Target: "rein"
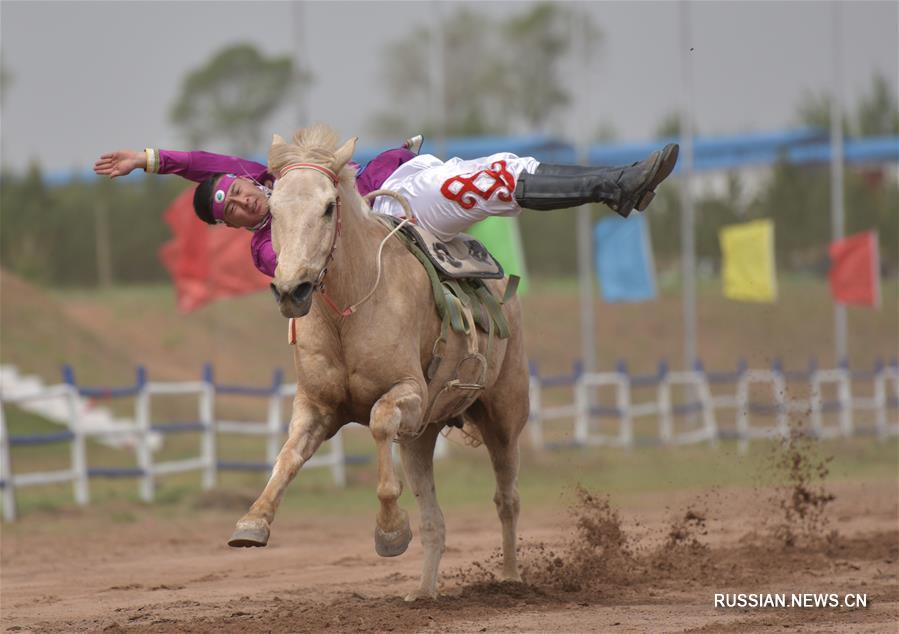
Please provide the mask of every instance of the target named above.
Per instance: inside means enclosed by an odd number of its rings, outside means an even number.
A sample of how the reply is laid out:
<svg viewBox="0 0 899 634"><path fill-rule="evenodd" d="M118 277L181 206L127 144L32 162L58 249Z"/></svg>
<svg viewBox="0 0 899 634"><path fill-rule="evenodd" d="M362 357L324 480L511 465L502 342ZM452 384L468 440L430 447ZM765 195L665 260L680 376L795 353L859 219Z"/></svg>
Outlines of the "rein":
<svg viewBox="0 0 899 634"><path fill-rule="evenodd" d="M382 271L382 252L387 240L397 233L404 225L410 222L416 222L408 201L401 194L387 190L378 190L367 194L364 200L368 201L379 195L387 195L393 197L400 203L407 215L380 243L377 255L377 276L374 284L370 291L359 301L341 310L326 290L324 280L337 247L337 239L341 232L342 222L340 213L341 207L341 200L338 194L335 200L335 213L336 227L333 235L329 252L324 266L320 272L313 286L313 291L319 291L326 304L340 317L349 317L365 302L372 297L380 282ZM293 170L308 169L319 172L329 177L336 189L339 181L335 172L325 167L311 163L298 163L285 166L280 172L281 177Z"/></svg>
<svg viewBox="0 0 899 634"><path fill-rule="evenodd" d="M335 197L335 216L336 226L333 234L329 252L325 264L313 285L313 290L321 292L326 302L338 315L345 316L344 311L340 311L325 290L324 279L337 247L337 239L340 234L342 222L340 211L341 207L341 200L339 194ZM323 166L311 163L294 163L286 166L279 171L282 179L287 172L305 169L319 172L327 176L336 189L339 181L337 174L333 171Z"/></svg>

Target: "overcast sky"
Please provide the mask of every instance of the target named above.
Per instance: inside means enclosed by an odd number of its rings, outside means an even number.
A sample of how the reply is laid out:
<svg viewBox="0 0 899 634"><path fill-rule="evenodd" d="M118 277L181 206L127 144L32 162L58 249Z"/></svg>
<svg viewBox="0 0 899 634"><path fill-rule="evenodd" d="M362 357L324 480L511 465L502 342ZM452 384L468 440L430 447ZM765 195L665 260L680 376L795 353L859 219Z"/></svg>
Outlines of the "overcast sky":
<svg viewBox="0 0 899 634"><path fill-rule="evenodd" d="M18 170L34 159L49 171L87 170L102 151L120 148L185 148L167 117L184 75L226 44L249 41L268 54L294 54L295 13L290 2L22 2L3 0L0 4L0 49L4 66L14 78L3 99L0 133L4 163ZM691 2L695 119L703 134L784 129L796 123L796 107L804 91L829 91L832 81L833 3L823 2ZM374 113L399 96L385 94L379 84L383 44L419 25L427 25L436 10L449 14L459 2L341 2L333 1L304 4L306 64L316 77L307 98L310 119L329 123L345 136L360 135L363 146L379 143L367 127ZM605 34L598 61L588 79L590 111L585 128L593 131L600 123L614 128L622 140L649 139L662 118L681 104L681 38L678 28L681 5L675 2L585 2L578 5L590 12ZM843 93L847 106L854 106L876 71L886 76L895 91L899 69L899 14L896 2L846 2L841 5ZM523 11L530 2L476 2L468 5L493 17ZM268 130L290 135L298 120L292 106L272 117ZM561 122L562 132L572 137L579 128L575 109ZM270 136L259 140L258 153L265 153Z"/></svg>

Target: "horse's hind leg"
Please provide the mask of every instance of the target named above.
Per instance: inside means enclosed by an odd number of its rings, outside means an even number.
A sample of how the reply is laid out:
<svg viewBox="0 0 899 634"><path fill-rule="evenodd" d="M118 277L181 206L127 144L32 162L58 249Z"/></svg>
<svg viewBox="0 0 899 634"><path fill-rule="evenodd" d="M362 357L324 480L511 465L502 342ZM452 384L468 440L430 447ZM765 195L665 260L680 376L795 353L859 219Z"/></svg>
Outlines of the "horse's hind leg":
<svg viewBox="0 0 899 634"><path fill-rule="evenodd" d="M465 414L478 426L490 456L496 479L496 489L494 500L502 527L503 549L503 579L519 581L516 547L517 522L520 508L520 499L517 487L519 460L518 438L527 421L528 411L527 373L522 381L507 381L505 386L495 385L490 393L477 402Z"/></svg>
<svg viewBox="0 0 899 634"><path fill-rule="evenodd" d="M330 417L315 405L302 399L298 395L295 399L288 437L277 458L270 478L263 492L250 508L249 512L238 521L234 532L228 543L232 547L266 546L270 531L270 526L287 486L301 468L312 456L325 439L330 428Z"/></svg>
<svg viewBox="0 0 899 634"><path fill-rule="evenodd" d="M513 439L496 435L491 436L488 431L484 436L484 441L488 448L496 479L496 489L494 500L502 526L503 546L503 579L516 581L520 580L518 569L516 548L517 524L520 508L520 499L517 487L517 481L519 462L519 453L517 437Z"/></svg>
<svg viewBox="0 0 899 634"><path fill-rule="evenodd" d="M420 512L420 537L425 555L419 589L406 596L406 601L413 601L419 598L436 598L439 563L445 548L445 528L444 517L437 501L433 469L433 455L437 438L441 429L441 425L429 425L419 438L401 443L401 455L407 482L417 500Z"/></svg>
<svg viewBox="0 0 899 634"><path fill-rule="evenodd" d="M377 450L379 479L377 493L381 506L376 519L375 540L376 552L383 557L397 556L405 552L412 537L407 513L400 508L397 501L402 492L402 481L398 478L393 464L392 451L393 443L400 429L416 429L421 422L422 410L421 389L417 383L407 381L395 385L376 402L371 411L370 426Z"/></svg>

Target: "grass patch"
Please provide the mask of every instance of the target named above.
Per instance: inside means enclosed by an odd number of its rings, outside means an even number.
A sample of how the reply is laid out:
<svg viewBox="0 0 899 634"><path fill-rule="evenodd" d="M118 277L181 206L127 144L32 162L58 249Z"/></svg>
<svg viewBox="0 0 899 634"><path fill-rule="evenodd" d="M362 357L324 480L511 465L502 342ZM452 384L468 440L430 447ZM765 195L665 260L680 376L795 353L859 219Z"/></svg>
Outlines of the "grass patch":
<svg viewBox="0 0 899 634"><path fill-rule="evenodd" d="M630 451L610 448L570 448L536 454L523 443L519 490L527 507L558 506L562 495L571 492L577 484L621 499L653 491L706 490L718 487L748 487L768 484L774 441L754 443L747 455L738 454L735 442L722 441L715 449L704 444L684 447L645 447ZM288 513L363 514L376 511L377 466L373 461L347 466L347 487L343 489L334 486L329 469L302 470L284 497L283 508ZM158 477L154 512L173 518L208 506L209 496L226 496L224 503L211 505L240 514L263 488L269 474L265 472L220 472L216 493L202 493L199 472ZM495 484L486 449L454 447L449 458L436 462L437 495L445 509L477 507L491 508ZM822 455L833 456L830 475L833 480L882 480L895 477L899 464L895 441L882 442L869 438L823 441L818 445ZM137 479L117 480L95 478L91 480L91 512L110 513L110 520L120 523L134 521L134 510L140 507ZM23 514L74 510L71 485L54 485L18 490L19 511ZM348 453L372 454L372 445L366 430L353 430L345 436ZM414 504L408 491L402 496L406 505Z"/></svg>

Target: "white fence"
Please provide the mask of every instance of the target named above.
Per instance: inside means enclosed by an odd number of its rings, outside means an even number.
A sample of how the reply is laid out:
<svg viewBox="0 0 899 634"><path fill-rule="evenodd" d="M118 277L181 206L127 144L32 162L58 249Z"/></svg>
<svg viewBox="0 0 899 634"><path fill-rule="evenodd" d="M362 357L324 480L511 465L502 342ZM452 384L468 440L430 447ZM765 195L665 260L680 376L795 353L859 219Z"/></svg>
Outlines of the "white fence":
<svg viewBox="0 0 899 634"><path fill-rule="evenodd" d="M0 393L0 485L2 492L4 520L13 521L16 516L16 490L24 487L72 482L76 504L86 505L90 500L89 478L94 477L130 477L138 479L140 499L150 502L155 498L157 479L161 476L192 471L201 472L203 489L214 488L219 470L243 470L266 471L271 469L287 430L284 418L283 400L294 397L296 385L282 383L281 373L276 372L272 386L263 388L214 384L211 371L208 367L201 382L147 382L143 370L139 369L135 385L122 388L90 388L77 386L72 370L65 369L66 383L26 393ZM37 400L56 400L66 404L69 414L65 430L49 434L10 436L6 426L5 404L24 404ZM69 441L71 450L70 468L53 472L13 473L10 447L49 444ZM81 422L80 400L84 397L99 399L134 398L133 424L120 426L116 430L87 428ZM86 439L90 437L107 437L111 434L127 437L136 454L136 466L131 468L90 468L87 463ZM216 442L219 434L234 434L266 437L266 462L226 462L218 459ZM268 400L267 416L265 421L218 420L215 413L215 402L218 395L238 395ZM176 461L159 462L154 460L155 438L174 433L199 433L201 439L197 457ZM164 396L195 397L197 402L197 420L154 423L151 407L154 400ZM329 468L336 485L344 487L346 480L342 435L338 432L304 465L304 469L320 467Z"/></svg>
<svg viewBox="0 0 899 634"><path fill-rule="evenodd" d="M741 451L746 451L751 440L789 436L792 420L807 419L807 432L819 438L847 437L855 435L875 435L881 439L899 435L899 367L894 363L887 366L879 364L872 370L851 370L847 367L786 372L778 367L763 370L740 367L735 372L708 373L700 366L691 371L670 372L663 363L654 375L632 376L622 364L616 372L584 374L577 365L571 375L542 379L532 372L530 436L535 448L542 449L561 445L632 447L643 445L676 445L704 442L715 443L721 437L736 437ZM571 400L557 394L554 405L545 405L547 389L569 391ZM554 443L546 441L550 424L571 442ZM790 396L791 390L808 395L797 399ZM766 400L757 400L759 391L767 394ZM824 398L829 390L835 392L833 398ZM721 386L731 386L724 392Z"/></svg>
<svg viewBox="0 0 899 634"><path fill-rule="evenodd" d="M284 401L295 396L295 384L284 384L278 371L269 387L251 387L216 384L208 367L201 382L149 382L140 368L135 385L122 388L79 388L70 369L65 370L66 383L26 393L0 393L0 478L4 519L11 522L16 516L15 490L23 487L71 482L77 504L88 504L90 497L90 477L132 477L138 479L140 499L153 502L158 477L195 470L202 474L202 487L214 488L220 470L270 471L286 433ZM537 449L547 449L559 444L546 441L551 424L576 446L609 446L627 448L650 444L675 445L704 442L714 444L721 437L737 438L741 452L755 439L788 436L792 416L808 419L808 432L823 438L875 435L881 439L899 435L899 366L895 363L866 371L850 370L846 367L787 372L779 368L754 371L740 366L735 372L707 373L701 366L689 372L670 372L663 363L654 375L631 375L623 365L615 372L584 374L577 365L569 376L541 378L534 373L530 379L530 439ZM9 436L3 406L37 400L59 400L69 412L66 430L50 434ZM70 468L51 472L13 474L10 447L70 442ZM81 399L134 398L134 423L113 430L87 428L82 424ZM136 465L131 468L89 468L86 455L86 438L125 435L136 454ZM240 434L267 438L265 462L228 462L218 459L217 440L219 434ZM226 420L216 417L215 404L219 395L243 396L267 400L267 415L263 421ZM184 432L201 434L199 456L179 461L160 462L153 460L157 437ZM197 420L153 424L152 402L167 395L197 398ZM329 468L337 486L346 485L345 462L342 434L338 433L306 464L304 468ZM436 457L446 454L446 441L441 437ZM807 398L790 398L790 386L797 392L807 392ZM762 403L752 389L765 391L770 397ZM828 389L835 392L833 399L824 398Z"/></svg>

